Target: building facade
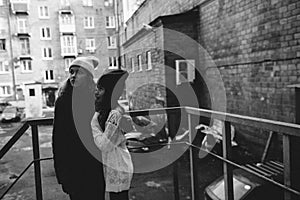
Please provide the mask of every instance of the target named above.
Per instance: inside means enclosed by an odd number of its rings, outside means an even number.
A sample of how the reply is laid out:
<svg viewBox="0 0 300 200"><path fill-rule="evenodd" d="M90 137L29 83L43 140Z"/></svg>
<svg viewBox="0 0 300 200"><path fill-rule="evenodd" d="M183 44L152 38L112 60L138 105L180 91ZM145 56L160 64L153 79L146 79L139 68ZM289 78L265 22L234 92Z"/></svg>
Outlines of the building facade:
<svg viewBox="0 0 300 200"><path fill-rule="evenodd" d="M195 68L200 72L200 76L195 73L189 80L188 71L184 71L187 81L199 88L199 107L210 108L214 102L210 92L211 88L209 82L213 82L216 87L223 87L226 97L226 112L289 122L295 122L295 92L289 85L300 83L300 51L299 47L300 41L300 2L296 0L243 1L239 0L228 1L224 0L169 0L165 1L145 0L126 22L124 29L123 55L126 59L126 66L130 65L128 69L131 73L127 82L128 93L133 94L136 107L140 108L150 107L146 100L154 97L143 97L134 94L136 90L135 83L143 82L146 76L149 83L158 82L163 85L180 89L176 79L181 72L176 70L179 60L192 60ZM237 132L244 133L237 135L255 143L251 146L255 149L259 145L264 145L266 141L266 134L262 134L261 130L245 127L239 127ZM181 38L172 38L168 30L179 32L191 38L199 44L198 52L195 47L187 46L185 40ZM169 44L174 44L173 49L179 48L175 52L183 51L184 59L178 58L172 53L168 52ZM152 66L151 70L147 70L149 48L153 49L151 55ZM202 54L203 48L213 62L207 62L207 56ZM150 95L163 94L157 90ZM147 89L137 93L142 94L147 93ZM165 69L173 69L172 75ZM193 12L194 17L186 17ZM148 34L140 34L146 30ZM191 48L196 53L191 52ZM169 97L166 93L165 98Z"/></svg>
<svg viewBox="0 0 300 200"><path fill-rule="evenodd" d="M4 0L0 6L1 14L0 18L1 28L0 36L2 47L0 51L1 56L0 65L0 96L5 98L13 95L13 85L16 85L17 99L22 100L22 93L25 84L35 82L41 82L43 90L45 104L53 107L59 85L68 77L68 66L76 57L81 56L93 55L100 59L100 64L96 73L96 78L101 74L104 68L109 67L117 67L116 57L117 53L116 38L115 7L114 1L110 0L105 1L87 0L78 1L68 0L56 0L52 1L48 0L34 0L30 1L26 0Z"/></svg>

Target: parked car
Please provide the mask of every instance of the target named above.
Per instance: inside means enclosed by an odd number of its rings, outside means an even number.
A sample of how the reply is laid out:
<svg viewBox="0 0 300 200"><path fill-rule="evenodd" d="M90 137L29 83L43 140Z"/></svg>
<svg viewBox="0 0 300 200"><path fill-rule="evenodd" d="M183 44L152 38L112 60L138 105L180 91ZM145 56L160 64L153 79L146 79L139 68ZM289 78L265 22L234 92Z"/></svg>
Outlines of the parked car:
<svg viewBox="0 0 300 200"><path fill-rule="evenodd" d="M22 113L21 109L15 106L7 106L4 110L2 114L1 115L1 121L3 122L12 121L16 122L21 120L23 114Z"/></svg>
<svg viewBox="0 0 300 200"><path fill-rule="evenodd" d="M3 113L4 109L8 106L11 106L11 104L7 102L4 102L0 101L0 114Z"/></svg>
<svg viewBox="0 0 300 200"><path fill-rule="evenodd" d="M234 199L237 200L263 200L267 199L278 200L283 200L283 191L273 184L254 175L241 169L234 169L233 172L233 177ZM282 183L283 177L283 166L280 162L270 161L266 163L248 164L245 167L250 169L264 176L272 179L278 182ZM225 200L224 181L223 175L205 188L205 200Z"/></svg>

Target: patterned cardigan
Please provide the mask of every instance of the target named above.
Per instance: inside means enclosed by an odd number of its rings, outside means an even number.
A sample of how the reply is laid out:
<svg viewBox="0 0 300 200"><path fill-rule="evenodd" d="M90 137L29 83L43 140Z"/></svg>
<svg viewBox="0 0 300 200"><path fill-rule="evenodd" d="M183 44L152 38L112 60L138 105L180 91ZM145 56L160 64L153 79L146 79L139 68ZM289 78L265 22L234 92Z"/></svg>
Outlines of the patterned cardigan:
<svg viewBox="0 0 300 200"><path fill-rule="evenodd" d="M126 139L124 135L123 131L121 127L121 119L123 115L121 110L117 108L113 110L112 109L109 115L105 125L105 131L103 132L99 124L98 119L99 113L97 112L95 113L91 122L92 129L93 133L94 141L97 147L101 150L102 154L102 158L104 174L106 183L106 192L120 192L125 190L129 190L132 178L133 172L133 166L131 156L126 146Z"/></svg>

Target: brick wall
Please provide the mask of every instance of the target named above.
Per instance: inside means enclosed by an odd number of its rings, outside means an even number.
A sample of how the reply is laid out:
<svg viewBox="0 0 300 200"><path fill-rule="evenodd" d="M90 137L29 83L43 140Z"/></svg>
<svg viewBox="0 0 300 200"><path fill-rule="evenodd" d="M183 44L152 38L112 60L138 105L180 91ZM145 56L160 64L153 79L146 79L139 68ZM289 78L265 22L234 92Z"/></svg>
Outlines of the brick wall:
<svg viewBox="0 0 300 200"><path fill-rule="evenodd" d="M300 51L300 1L282 1L278 0L266 1L241 1L237 0L229 1L220 1L213 1L206 5L200 6L199 19L199 42L208 52L217 65L220 72L226 89L227 105L227 112L282 121L291 122L295 122L295 106L294 108L295 95L293 89L286 86L300 82L300 75L299 71L300 67L299 59ZM266 136L260 131L256 131L252 128L238 127L240 137L247 140L260 154L266 142Z"/></svg>
<svg viewBox="0 0 300 200"><path fill-rule="evenodd" d="M163 36L162 32L162 28L157 28L154 32L150 31L141 33L143 37L123 46L124 50L122 53L126 55L126 68L130 73L128 79L126 83L126 88L129 99L134 99L132 102L133 104L131 108L134 109L148 109L155 101L154 96L160 96L165 98L166 94L164 87L165 83L165 75L163 58L164 54L162 46ZM152 68L151 70L147 70L146 54L147 50L151 52ZM138 66L137 56L141 54L142 60L142 71L138 71ZM134 60L135 66L134 73L130 68L132 57Z"/></svg>
<svg viewBox="0 0 300 200"><path fill-rule="evenodd" d="M139 31L143 23L149 23L160 16L181 13L195 7L199 8L198 20L196 19L198 34L197 40L212 58L213 63L205 62L199 63L199 67L206 70L205 80L216 80L216 68L221 75L222 81L214 83L220 86L225 85L227 112L289 122L295 122L295 109L294 105L295 97L294 90L286 86L300 82L300 2L296 0L268 0L264 1L258 0L251 1L235 0L218 0L196 1L186 0L174 1L170 0L166 1L147 0L142 5L128 21L127 26L129 36ZM267 138L265 132L251 127L240 127L236 125L237 137L241 138L241 143L246 143L260 155ZM180 30L175 26L170 28L183 32L186 30L183 25Z"/></svg>

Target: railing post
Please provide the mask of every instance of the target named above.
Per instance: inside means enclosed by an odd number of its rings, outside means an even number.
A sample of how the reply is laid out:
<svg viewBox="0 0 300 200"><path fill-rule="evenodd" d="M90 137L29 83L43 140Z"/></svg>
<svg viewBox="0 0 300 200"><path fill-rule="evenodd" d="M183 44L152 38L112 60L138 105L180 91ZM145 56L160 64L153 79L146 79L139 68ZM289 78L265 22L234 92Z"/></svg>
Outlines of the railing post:
<svg viewBox="0 0 300 200"><path fill-rule="evenodd" d="M173 164L173 180L174 196L174 200L179 200L179 189L178 172L178 163L176 160ZM167 136L172 138L175 137L176 132L176 127L174 125L176 121L176 115L172 113L172 114L169 113L167 114L168 120L167 119L169 134L171 135ZM175 135L172 135L173 134Z"/></svg>
<svg viewBox="0 0 300 200"><path fill-rule="evenodd" d="M43 198L42 193L42 189L41 172L40 161L37 159L40 159L39 146L39 145L38 126L35 124L33 125L31 125L32 132L32 136L33 154L33 159L35 160L34 165L35 180L36 192L36 199L38 200L42 200Z"/></svg>
<svg viewBox="0 0 300 200"><path fill-rule="evenodd" d="M300 149L300 137L284 135L283 138L283 143L284 175L284 179L285 185L299 191L300 189L300 179L299 181L300 171L299 173L300 165L299 155ZM298 84L295 88L295 120L296 124L300 124L300 84L298 87ZM299 196L291 195L291 193L287 192L285 192L285 200L294 200L299 199Z"/></svg>
<svg viewBox="0 0 300 200"><path fill-rule="evenodd" d="M225 183L224 187L225 191L225 199L228 200L234 200L233 181L233 179L232 166L231 166L225 162L223 162L224 184ZM223 147L223 158L229 160L231 160L232 156L230 155L232 155L231 150L232 152L231 139L231 131L230 122L225 121L225 131L222 133L223 137L222 141Z"/></svg>
<svg viewBox="0 0 300 200"><path fill-rule="evenodd" d="M190 162L190 166L191 184L191 190L192 200L196 200L199 199L199 194L197 189L198 185L198 176L195 162L194 161L195 154L195 150L191 145L189 148ZM191 114L188 114L188 119L189 137L189 143L192 144L193 140L193 135L197 134L194 127L197 125Z"/></svg>
<svg viewBox="0 0 300 200"><path fill-rule="evenodd" d="M290 148L290 139L288 135L283 135L283 156L284 174L284 182L285 186L290 187L291 185L291 174L290 169L291 171L290 165L291 167ZM291 200L291 193L287 191L285 191L284 196L284 200Z"/></svg>

